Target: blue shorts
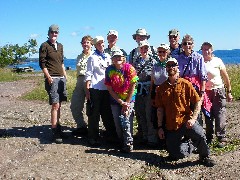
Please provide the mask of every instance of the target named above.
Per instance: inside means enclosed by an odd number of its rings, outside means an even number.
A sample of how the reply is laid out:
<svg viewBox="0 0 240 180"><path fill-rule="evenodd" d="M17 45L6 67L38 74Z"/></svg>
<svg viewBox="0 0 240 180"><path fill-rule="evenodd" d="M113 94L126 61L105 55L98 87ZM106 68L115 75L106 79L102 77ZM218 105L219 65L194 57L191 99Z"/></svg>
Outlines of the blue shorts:
<svg viewBox="0 0 240 180"><path fill-rule="evenodd" d="M49 104L52 105L54 103L58 103L63 101L67 101L67 97L66 82L66 78L64 77L54 77L53 79L53 83L51 84L49 84L47 79L45 79L45 89L47 92L49 96Z"/></svg>

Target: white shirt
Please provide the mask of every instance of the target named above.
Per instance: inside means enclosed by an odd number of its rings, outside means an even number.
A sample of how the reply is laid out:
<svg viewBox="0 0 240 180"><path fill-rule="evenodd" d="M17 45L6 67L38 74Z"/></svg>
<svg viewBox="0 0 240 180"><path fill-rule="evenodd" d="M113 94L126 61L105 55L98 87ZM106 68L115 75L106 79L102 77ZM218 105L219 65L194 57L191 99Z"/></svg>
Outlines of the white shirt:
<svg viewBox="0 0 240 180"><path fill-rule="evenodd" d="M109 54L105 53L106 58L104 59L95 52L89 57L89 58L87 62L87 69L85 77L86 82L87 81L91 81L90 86L90 88L92 88L100 90L107 90L107 88L104 83L105 77L105 71L107 67L112 63L111 58Z"/></svg>
<svg viewBox="0 0 240 180"><path fill-rule="evenodd" d="M210 61L206 61L205 64L206 69L207 71L208 77L208 81L206 83L206 89L209 90L220 88L223 88L224 86L224 85L223 81L221 77L220 70L225 69L225 66L223 62L220 58L216 57L213 57Z"/></svg>

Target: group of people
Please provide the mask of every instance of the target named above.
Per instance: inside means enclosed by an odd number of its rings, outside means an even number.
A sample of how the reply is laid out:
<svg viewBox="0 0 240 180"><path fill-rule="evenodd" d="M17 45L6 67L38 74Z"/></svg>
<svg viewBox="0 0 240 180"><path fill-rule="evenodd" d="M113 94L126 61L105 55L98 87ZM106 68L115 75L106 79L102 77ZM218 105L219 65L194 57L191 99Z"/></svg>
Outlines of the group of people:
<svg viewBox="0 0 240 180"><path fill-rule="evenodd" d="M190 35L186 34L180 44L180 32L176 29L170 30L168 34L170 44L162 43L156 48L150 45L148 41L150 36L145 29L139 28L133 36L138 46L132 50L129 55L122 49L117 46L118 34L117 30L110 30L107 35L108 47L104 47L104 39L101 35L94 38L88 35L83 37L81 43L83 51L77 58L77 83L71 99L71 111L78 127L71 133L75 136L87 134L89 143L92 147L101 145L99 133L99 122L101 118L105 128L104 137L108 140L116 140L120 142L122 152L128 153L133 150L133 120L135 115L138 124L137 135L146 146L158 148L164 140L169 155L168 160L176 160L190 155L195 148L199 155L199 161L207 166L212 166L216 163L209 157L210 153L209 145L214 137L214 123L216 136L220 147L224 147L227 143L226 128L226 102L233 100L230 81L224 64L221 59L214 56L212 43L204 42L201 47L202 55L193 50L194 40ZM39 63L45 78L45 87L49 97L49 103L51 107L51 122L54 142L61 143L64 136L60 124L60 114L61 102L67 100L66 87L66 73L63 60L63 45L57 42L59 31L58 25L50 25L48 32L49 39L42 44L39 50ZM84 118L84 106L86 99L88 122ZM206 134L203 128L203 113L206 126ZM96 50L91 50L93 45Z"/></svg>

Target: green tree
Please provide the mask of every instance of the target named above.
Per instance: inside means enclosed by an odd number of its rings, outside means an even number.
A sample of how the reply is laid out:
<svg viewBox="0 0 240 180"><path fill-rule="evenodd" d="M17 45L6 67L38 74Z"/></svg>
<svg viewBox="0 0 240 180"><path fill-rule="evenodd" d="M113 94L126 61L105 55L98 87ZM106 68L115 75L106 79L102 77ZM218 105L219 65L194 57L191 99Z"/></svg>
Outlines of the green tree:
<svg viewBox="0 0 240 180"><path fill-rule="evenodd" d="M37 41L34 39L29 39L28 42L23 45L24 46L19 46L18 44L12 45L13 44L8 44L2 47L0 47L0 67L2 68L7 66L11 64L20 64L18 63L25 61L27 58L27 54L29 58L32 54L38 53L37 52L36 48L37 46Z"/></svg>

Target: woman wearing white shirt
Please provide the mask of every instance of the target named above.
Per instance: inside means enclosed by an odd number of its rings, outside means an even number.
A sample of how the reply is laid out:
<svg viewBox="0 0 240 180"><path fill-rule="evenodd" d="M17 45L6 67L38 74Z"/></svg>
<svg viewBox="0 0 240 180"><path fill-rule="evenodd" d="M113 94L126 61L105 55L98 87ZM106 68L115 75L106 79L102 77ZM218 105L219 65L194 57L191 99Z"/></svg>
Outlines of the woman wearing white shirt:
<svg viewBox="0 0 240 180"><path fill-rule="evenodd" d="M110 137L116 135L116 131L111 110L110 103L110 96L106 86L104 83L105 77L105 71L107 67L111 64L111 59L110 55L104 52L104 38L101 36L96 36L93 40L93 44L96 49L93 54L89 58L87 64L87 68L85 80L86 80L86 96L87 100L90 100L93 105L91 114L88 115L88 130L89 144L95 146L100 145L99 138L99 125L100 115L106 130L106 136Z"/></svg>
<svg viewBox="0 0 240 180"><path fill-rule="evenodd" d="M203 55L208 76L208 80L206 84L206 92L212 104L211 110L210 113L210 118L205 116L207 142L210 143L212 142L214 131L214 127L213 123L215 119L215 133L217 138L219 142L218 146L220 147L224 147L227 141L226 136L226 101L230 102L233 98L231 92L231 86L228 74L227 73L225 66L223 62L220 58L214 56L212 44L208 42L204 42L201 47L202 53ZM227 89L225 93L225 89L224 85L225 85Z"/></svg>

